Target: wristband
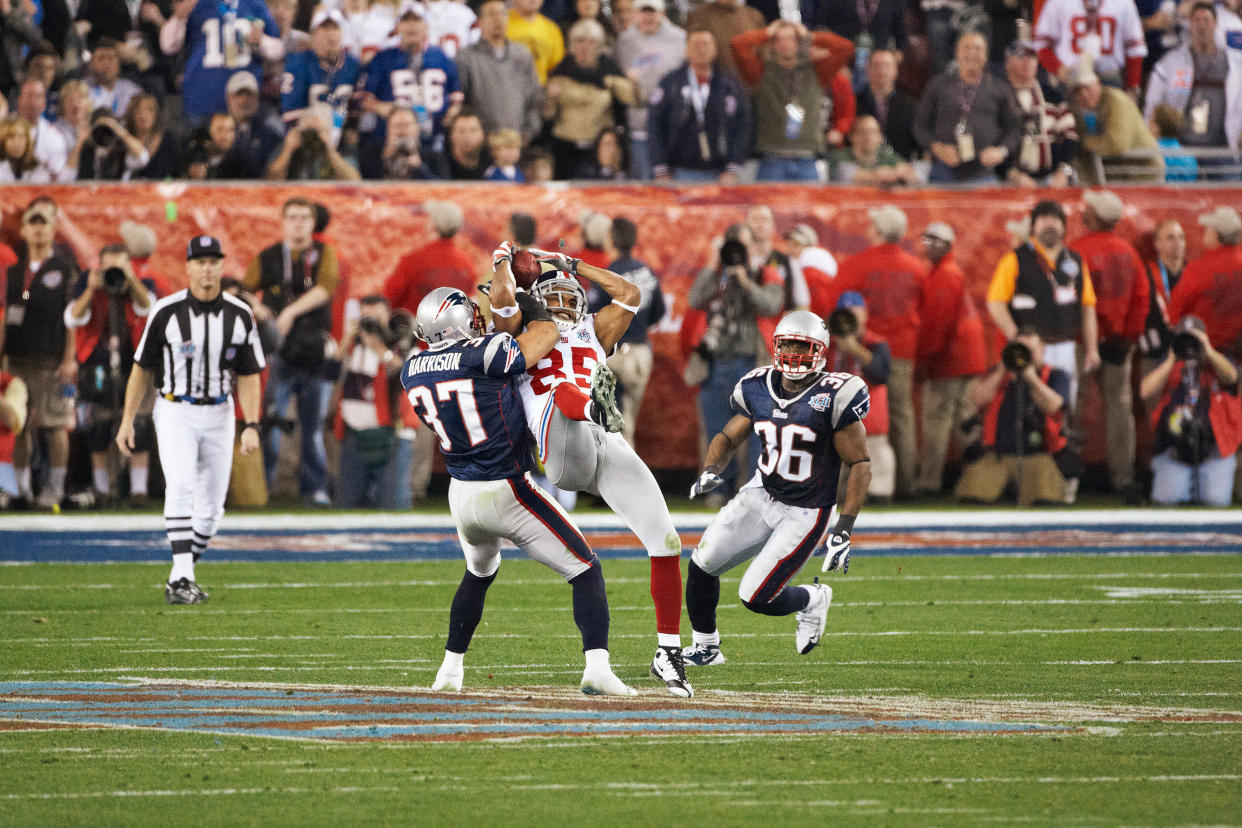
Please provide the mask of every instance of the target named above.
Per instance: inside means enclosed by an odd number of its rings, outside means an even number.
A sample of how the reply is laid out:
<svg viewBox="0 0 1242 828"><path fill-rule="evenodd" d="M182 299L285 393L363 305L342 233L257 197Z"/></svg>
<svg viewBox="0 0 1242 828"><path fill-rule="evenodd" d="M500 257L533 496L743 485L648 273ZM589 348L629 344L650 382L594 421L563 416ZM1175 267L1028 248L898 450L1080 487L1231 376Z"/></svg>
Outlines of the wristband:
<svg viewBox="0 0 1242 828"><path fill-rule="evenodd" d="M616 299L612 299L612 304L617 305L633 314L637 314L640 308L637 306L631 306L624 303Z"/></svg>
<svg viewBox="0 0 1242 828"><path fill-rule="evenodd" d="M832 533L837 534L843 532L847 534L852 532L857 515L847 515L843 514L838 516L837 523Z"/></svg>
<svg viewBox="0 0 1242 828"><path fill-rule="evenodd" d="M517 315L519 308L516 304L504 307L500 307L494 306L491 308L493 315L502 318L510 318Z"/></svg>
<svg viewBox="0 0 1242 828"><path fill-rule="evenodd" d="M256 421L249 421L244 423L242 431L253 428L253 429L260 430L261 426L260 422Z"/></svg>

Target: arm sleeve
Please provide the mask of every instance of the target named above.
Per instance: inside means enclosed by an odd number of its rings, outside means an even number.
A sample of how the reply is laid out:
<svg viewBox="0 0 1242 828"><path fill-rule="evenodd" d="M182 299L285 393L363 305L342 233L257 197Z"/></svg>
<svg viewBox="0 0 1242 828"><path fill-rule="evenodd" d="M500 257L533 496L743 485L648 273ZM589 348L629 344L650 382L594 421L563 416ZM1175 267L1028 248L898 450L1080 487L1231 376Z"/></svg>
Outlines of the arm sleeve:
<svg viewBox="0 0 1242 828"><path fill-rule="evenodd" d="M851 376L835 394L830 415L831 419L831 426L834 432L839 431L856 422L860 422L866 417L870 410L870 397L868 389L862 379L856 376Z"/></svg>
<svg viewBox="0 0 1242 828"><path fill-rule="evenodd" d="M843 73L837 73L832 79L830 85L830 96L833 103L831 127L844 135L848 135L854 122L857 107L856 98L851 85L849 76Z"/></svg>
<svg viewBox="0 0 1242 828"><path fill-rule="evenodd" d="M880 385L887 384L891 367L891 351L888 344L880 342L872 350L872 361L863 373L869 383Z"/></svg>
<svg viewBox="0 0 1242 828"><path fill-rule="evenodd" d="M753 416L746 402L743 386L743 381L739 381L735 386L730 397L730 406L733 411L737 413L749 417Z"/></svg>
<svg viewBox="0 0 1242 828"><path fill-rule="evenodd" d="M1064 406L1069 399L1071 384L1069 376L1064 370L1054 368L1050 373L1047 384L1051 390L1061 397Z"/></svg>
<svg viewBox="0 0 1242 828"><path fill-rule="evenodd" d="M773 316L781 310L784 302L783 287L781 283L759 285L749 288L749 296L755 307L758 316Z"/></svg>
<svg viewBox="0 0 1242 828"><path fill-rule="evenodd" d="M739 76L749 86L754 87L762 77L764 68L762 59L758 53L759 46L767 41L768 37L766 29L757 29L737 35L731 39L730 44Z"/></svg>
<svg viewBox="0 0 1242 828"><path fill-rule="evenodd" d="M321 255L316 283L316 286L324 288L330 295L335 293L339 283L340 275L338 258L335 247L329 244L324 244Z"/></svg>
<svg viewBox="0 0 1242 828"><path fill-rule="evenodd" d="M652 291L651 302L649 308L647 323L649 327L659 323L665 316L667 312L667 308L660 282L657 279Z"/></svg>
<svg viewBox="0 0 1242 828"><path fill-rule="evenodd" d="M939 76L929 84L918 103L913 125L914 138L923 149L930 150L931 144L935 140L936 100L941 86Z"/></svg>
<svg viewBox="0 0 1242 828"><path fill-rule="evenodd" d="M694 308L700 310L706 310L707 304L717 294L719 282L718 274L715 269L705 267L700 269L688 294L688 303Z"/></svg>
<svg viewBox="0 0 1242 828"><path fill-rule="evenodd" d="M1135 250L1131 256L1131 266L1135 275L1128 318L1125 329L1127 335L1136 339L1142 335L1146 326L1146 320L1151 304L1150 286L1146 267Z"/></svg>
<svg viewBox="0 0 1242 828"><path fill-rule="evenodd" d="M726 170L736 173L747 160L750 152L751 112L749 96L734 82L735 87L731 92L736 102L736 111L732 119L732 123L728 125L728 137L729 149L726 161Z"/></svg>
<svg viewBox="0 0 1242 828"><path fill-rule="evenodd" d="M244 345L240 348L234 368L234 372L239 375L248 375L260 373L266 366L264 354L258 336L258 327L250 311L246 308L246 316L247 332Z"/></svg>
<svg viewBox="0 0 1242 828"><path fill-rule="evenodd" d="M160 370L163 364L162 350L164 345L162 327L165 314L156 311L148 318L148 322L134 354L134 362L151 373Z"/></svg>
<svg viewBox="0 0 1242 828"><path fill-rule="evenodd" d="M305 74L299 71L301 59L295 54L286 58L281 79L281 98L280 105L282 113L288 118L291 114L301 111L310 103L308 99L308 89Z"/></svg>
<svg viewBox="0 0 1242 828"><path fill-rule="evenodd" d="M1082 267L1082 276L1083 280L1082 293L1082 305L1085 307L1094 307L1097 303L1097 298L1095 294L1088 266L1084 260Z"/></svg>
<svg viewBox="0 0 1242 828"><path fill-rule="evenodd" d="M519 344L512 336L506 333L494 334L484 346L482 361L483 370L488 376L500 378L520 375L526 372L526 363Z"/></svg>
<svg viewBox="0 0 1242 828"><path fill-rule="evenodd" d="M669 134L669 124L673 102L670 95L666 94L666 87L662 82L654 92L648 103L648 153L653 173L659 175L671 173L667 160L665 141Z"/></svg>
<svg viewBox="0 0 1242 828"><path fill-rule="evenodd" d="M255 293L261 289L262 279L260 257L256 255L252 260L247 270L242 282L242 288L251 293Z"/></svg>
<svg viewBox="0 0 1242 828"><path fill-rule="evenodd" d="M812 33L812 47L827 50L828 54L814 63L815 71L821 87L827 88L841 69L850 65L855 53L854 44L847 39L829 31L817 31Z"/></svg>
<svg viewBox="0 0 1242 828"><path fill-rule="evenodd" d="M1018 268L1016 252L1010 251L1000 261L994 271L986 296L986 301L1008 303L1014 295Z"/></svg>

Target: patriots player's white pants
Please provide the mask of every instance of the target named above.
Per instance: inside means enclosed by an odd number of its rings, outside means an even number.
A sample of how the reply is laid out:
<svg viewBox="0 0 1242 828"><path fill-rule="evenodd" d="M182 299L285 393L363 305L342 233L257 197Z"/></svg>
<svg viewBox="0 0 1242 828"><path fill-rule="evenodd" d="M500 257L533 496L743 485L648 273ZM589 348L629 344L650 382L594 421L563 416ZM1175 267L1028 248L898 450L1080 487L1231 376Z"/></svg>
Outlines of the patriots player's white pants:
<svg viewBox="0 0 1242 828"><path fill-rule="evenodd" d="M621 434L608 432L594 423L572 420L553 407L544 444L544 466L547 477L558 488L574 491L585 491L600 496L637 536L650 557L681 556L681 542L656 479L649 469Z"/></svg>
<svg viewBox="0 0 1242 828"><path fill-rule="evenodd" d="M177 550L179 542L191 542L194 552L201 553L214 535L223 516L233 458L235 418L232 400L218 405L198 406L158 398L154 404L153 417L161 464L166 483L164 513L168 538Z"/></svg>
<svg viewBox="0 0 1242 828"><path fill-rule="evenodd" d="M746 560L755 558L740 580L739 595L742 600L754 603L766 603L772 600L802 568L828 532L830 509L787 505L773 499L760 484L757 476L727 503L709 524L691 558L698 568L716 577Z"/></svg>
<svg viewBox="0 0 1242 828"><path fill-rule="evenodd" d="M474 481L452 480L449 489L449 503L469 571L476 576L486 578L495 573L501 563L500 540L507 539L532 558L554 570L568 581L589 569L596 558L586 541L559 504L535 485L528 474L499 481Z"/></svg>

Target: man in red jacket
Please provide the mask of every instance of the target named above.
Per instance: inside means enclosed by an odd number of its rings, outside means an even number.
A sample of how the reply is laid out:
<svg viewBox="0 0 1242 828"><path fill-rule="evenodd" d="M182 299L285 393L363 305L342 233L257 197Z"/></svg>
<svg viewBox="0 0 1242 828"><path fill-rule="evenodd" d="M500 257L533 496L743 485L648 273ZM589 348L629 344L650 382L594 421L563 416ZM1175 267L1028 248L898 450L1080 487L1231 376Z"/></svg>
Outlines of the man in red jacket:
<svg viewBox="0 0 1242 828"><path fill-rule="evenodd" d="M890 441L896 454L896 497L906 497L912 493L917 459L916 427L913 406L913 371L926 286L927 268L919 259L903 250L899 245L909 226L905 213L893 204L870 209L868 237L872 246L843 262L833 286L833 304L846 292L853 291L863 295L869 310L869 324L872 331L889 343L892 355L889 381Z"/></svg>
<svg viewBox="0 0 1242 828"><path fill-rule="evenodd" d="M1242 245L1242 219L1235 208L1220 206L1198 218L1199 224L1204 227L1203 242L1207 252L1188 264L1172 293L1168 310L1169 319L1176 321L1190 314L1203 320L1213 347L1237 364L1242 358ZM1242 500L1242 475L1235 478L1234 500Z"/></svg>
<svg viewBox="0 0 1242 828"><path fill-rule="evenodd" d="M1106 453L1113 489L1130 501L1139 498L1134 479L1136 434L1131 386L1132 354L1135 344L1144 331L1150 300L1150 291L1143 263L1137 251L1114 231L1123 214L1123 203L1112 191L1098 190L1084 193L1083 198L1086 208L1082 219L1089 233L1069 247L1081 256L1091 275L1097 302L1096 307L1101 365L1096 377L1104 404Z"/></svg>
<svg viewBox="0 0 1242 828"><path fill-rule="evenodd" d="M966 392L972 379L987 369L982 319L965 284L965 277L952 252L955 236L953 229L943 222L934 222L925 229L921 237L923 251L933 268L928 279L918 341L918 363L925 380L922 387L922 450L915 492L920 495L935 495L941 491L944 465L952 433L958 425L975 414Z"/></svg>
<svg viewBox="0 0 1242 828"><path fill-rule="evenodd" d="M438 236L436 240L403 256L385 283L382 292L392 309L403 308L413 314L424 296L437 287L445 286L457 288L470 295L476 293L476 269L473 261L453 240L462 226L464 219L461 207L451 202L431 202L427 203L424 208Z"/></svg>

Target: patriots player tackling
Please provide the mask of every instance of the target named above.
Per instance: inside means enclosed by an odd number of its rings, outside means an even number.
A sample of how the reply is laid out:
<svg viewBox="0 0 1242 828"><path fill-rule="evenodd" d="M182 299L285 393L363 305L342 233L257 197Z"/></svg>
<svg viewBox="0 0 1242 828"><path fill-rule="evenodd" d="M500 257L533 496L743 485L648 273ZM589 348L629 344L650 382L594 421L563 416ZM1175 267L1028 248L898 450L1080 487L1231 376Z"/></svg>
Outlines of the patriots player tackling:
<svg viewBox="0 0 1242 828"><path fill-rule="evenodd" d="M646 549L651 563L651 592L655 606L658 646L649 670L654 677L665 682L669 693L684 698L694 694L685 676L680 639L682 592L680 564L681 542L655 477L620 433L624 421L614 402L615 376L604 362L628 327L641 300L640 288L617 274L564 255L530 249L544 271L531 286L530 293L551 313L560 331L559 343L542 359L530 365L520 387L527 419L548 479L558 488L597 494L628 525ZM503 284L492 286L494 321L498 330L515 331L521 318ZM587 314L587 297L576 276L592 281L613 299L595 314ZM515 250L508 242L494 254L498 267L509 264Z"/></svg>
<svg viewBox="0 0 1242 828"><path fill-rule="evenodd" d="M692 499L721 486L720 470L753 430L764 446L757 473L710 523L690 561L685 600L693 631L693 646L684 653L686 664L705 666L724 663L716 621L721 575L743 561L753 559L740 581L739 595L745 608L762 615L783 616L797 613L796 650L808 654L821 640L832 593L827 585L788 586L827 533L834 502L840 513L828 543L828 570L847 571L851 531L871 479L863 420L870 408L869 390L860 378L849 373L824 373L829 337L824 321L810 311L795 311L782 317L773 335L774 365L754 370L742 378L734 389L730 404L737 413L711 441L702 475L691 488ZM841 464L851 467L843 499L836 495Z"/></svg>

